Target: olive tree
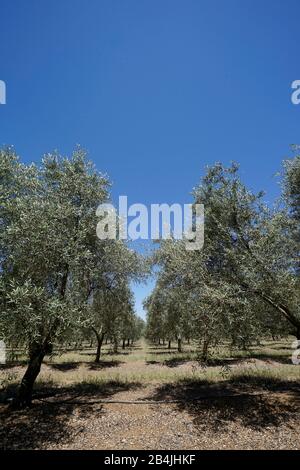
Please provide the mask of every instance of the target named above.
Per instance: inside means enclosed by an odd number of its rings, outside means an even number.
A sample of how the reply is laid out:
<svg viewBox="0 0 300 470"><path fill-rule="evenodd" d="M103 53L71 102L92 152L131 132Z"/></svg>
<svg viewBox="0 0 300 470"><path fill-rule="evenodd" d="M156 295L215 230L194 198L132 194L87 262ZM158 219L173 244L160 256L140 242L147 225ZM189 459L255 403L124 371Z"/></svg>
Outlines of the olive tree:
<svg viewBox="0 0 300 470"><path fill-rule="evenodd" d="M22 164L11 149L1 150L0 169L1 199L0 210L0 246L1 258L0 278L1 300L1 333L7 341L17 337L25 343L29 355L28 366L22 380L15 404L19 406L28 405L31 401L33 385L39 373L44 356L52 351L53 343L63 337L64 333L72 328L80 328L86 324L90 310L90 299L94 290L103 282L117 272L122 261L116 258L114 249L110 241L98 239L96 233L96 209L100 203L108 201L110 184L107 177L97 172L93 166L86 158L85 152L78 147L69 159L55 154L46 155L40 166Z"/></svg>
<svg viewBox="0 0 300 470"><path fill-rule="evenodd" d="M270 208L263 202L263 193L254 194L241 182L236 163L227 169L219 163L208 169L200 184L193 191L194 203L205 205L205 242L202 250L186 250L185 240L163 240L154 257L154 262L159 265L158 279L150 307L149 324L154 332L154 317L165 310L172 300L176 298L175 309L184 313L182 318L190 318L190 325L194 325L194 334L202 344L202 358L207 358L208 348L223 339L230 339L233 345L244 347L268 332L273 334L290 332L300 337L299 280L296 269L299 264L298 222L295 216L295 201L292 212L283 204ZM287 194L295 200L296 196L295 173L292 171L292 186L289 182L291 169L298 164L289 162L285 177L285 188L294 188ZM158 295L160 304L155 301Z"/></svg>
<svg viewBox="0 0 300 470"><path fill-rule="evenodd" d="M238 175L238 167L234 165L227 169L219 164L209 169L202 183L194 190L195 202L203 202L206 208L205 229L207 243L204 252L208 250L209 258L209 266L216 279L218 279L232 290L237 290L239 296L234 296L237 300L244 299L251 303L260 301L278 313L290 326L295 335L300 335L300 317L298 297L297 278L295 271L299 254L299 247L295 239L296 227L295 222L289 215L285 208L276 207L272 210L262 202L263 193L253 194L241 181Z"/></svg>

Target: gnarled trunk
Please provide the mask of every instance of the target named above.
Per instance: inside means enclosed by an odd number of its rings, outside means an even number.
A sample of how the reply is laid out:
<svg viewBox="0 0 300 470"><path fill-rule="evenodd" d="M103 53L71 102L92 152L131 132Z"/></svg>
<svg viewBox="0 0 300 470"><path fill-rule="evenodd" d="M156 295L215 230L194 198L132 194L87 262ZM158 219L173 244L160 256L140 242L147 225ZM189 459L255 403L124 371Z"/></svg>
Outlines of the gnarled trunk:
<svg viewBox="0 0 300 470"><path fill-rule="evenodd" d="M36 379L40 372L42 362L46 354L49 354L52 350L52 346L50 342L45 342L41 344L35 342L30 345L29 350L29 360L27 368L20 385L16 399L12 403L12 408L23 408L31 405L33 388Z"/></svg>
<svg viewBox="0 0 300 470"><path fill-rule="evenodd" d="M178 351L178 352L182 352L182 342L181 337L178 337L178 341L177 339L178 343L178 349L177 347Z"/></svg>

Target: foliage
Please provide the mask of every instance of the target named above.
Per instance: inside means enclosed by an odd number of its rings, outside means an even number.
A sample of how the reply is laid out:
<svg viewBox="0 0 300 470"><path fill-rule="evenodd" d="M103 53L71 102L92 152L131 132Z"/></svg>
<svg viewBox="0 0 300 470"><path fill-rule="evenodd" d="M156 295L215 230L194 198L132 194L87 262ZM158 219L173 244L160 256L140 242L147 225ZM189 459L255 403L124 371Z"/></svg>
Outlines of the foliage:
<svg viewBox="0 0 300 470"><path fill-rule="evenodd" d="M296 159L285 164L286 171L284 183L286 199L290 201L290 206L281 204L271 210L263 201L263 193L254 194L240 181L237 164L233 164L227 169L220 162L209 168L200 185L193 190L194 203L205 204L205 242L202 251L190 251L185 249L185 240L163 240L154 257L154 263L159 266L156 288L145 304L148 311L148 337L173 335L178 328L184 334L183 324L189 324L194 338L198 338L202 345L203 357L207 357L208 347L216 344L221 340L231 340L233 345L245 347L267 334L276 335L290 333L300 335L299 278L297 274L299 259L299 243L297 219L298 201L297 185L298 179L293 171L298 164L298 156Z"/></svg>

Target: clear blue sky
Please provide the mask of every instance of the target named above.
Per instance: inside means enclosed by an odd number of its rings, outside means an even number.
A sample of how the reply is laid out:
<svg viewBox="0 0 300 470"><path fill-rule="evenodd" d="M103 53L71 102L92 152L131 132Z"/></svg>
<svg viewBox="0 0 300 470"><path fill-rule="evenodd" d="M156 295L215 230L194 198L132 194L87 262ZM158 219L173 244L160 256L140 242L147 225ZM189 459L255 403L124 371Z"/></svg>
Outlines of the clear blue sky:
<svg viewBox="0 0 300 470"><path fill-rule="evenodd" d="M245 182L255 189L266 189L271 201L279 191L272 175L280 168L280 161L289 154L289 144L299 143L300 107L291 104L291 82L300 78L299 45L299 0L96 0L0 0L0 78L7 84L7 104L0 107L0 144L13 144L24 161L39 160L43 153L56 149L67 155L78 142L88 150L98 169L108 173L114 183L113 197L127 193L130 203L189 202L189 192L199 180L205 165L220 160L227 164L230 160L239 160ZM149 290L149 285L136 287L137 309L141 314L141 300Z"/></svg>

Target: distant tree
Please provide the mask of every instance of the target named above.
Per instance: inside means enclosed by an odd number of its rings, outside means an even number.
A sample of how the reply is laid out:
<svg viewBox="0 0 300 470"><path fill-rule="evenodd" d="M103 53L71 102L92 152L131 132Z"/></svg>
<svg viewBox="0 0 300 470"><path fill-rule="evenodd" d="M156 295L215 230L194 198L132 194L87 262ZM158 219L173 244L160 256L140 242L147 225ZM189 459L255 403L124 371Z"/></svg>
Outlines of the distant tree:
<svg viewBox="0 0 300 470"><path fill-rule="evenodd" d="M153 292L146 300L144 304L147 314L147 337L154 341L161 339L168 341L168 345L170 348L172 340L176 340L178 352L182 352L182 340L185 338L191 339L192 335L192 317L185 307L183 300L180 296L182 292L173 285L165 284L164 272L161 272L158 278L157 284Z"/></svg>
<svg viewBox="0 0 300 470"><path fill-rule="evenodd" d="M93 296L93 300L90 307L90 312L86 323L92 330L95 334L97 342L97 351L95 359L96 364L100 359L101 349L105 336L114 338L114 348L116 353L120 336L130 337L130 330L132 329L133 317L133 298L132 293L126 281L126 276L133 275L133 273L123 272L118 271L118 279L121 274L121 278L113 285L111 281L107 284L96 290ZM124 271L126 271L131 264L124 262ZM131 253L127 252L130 258ZM138 271L138 265L135 269Z"/></svg>

